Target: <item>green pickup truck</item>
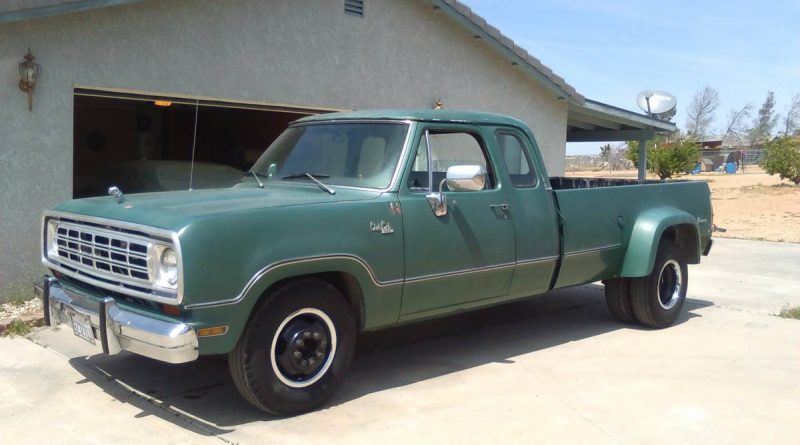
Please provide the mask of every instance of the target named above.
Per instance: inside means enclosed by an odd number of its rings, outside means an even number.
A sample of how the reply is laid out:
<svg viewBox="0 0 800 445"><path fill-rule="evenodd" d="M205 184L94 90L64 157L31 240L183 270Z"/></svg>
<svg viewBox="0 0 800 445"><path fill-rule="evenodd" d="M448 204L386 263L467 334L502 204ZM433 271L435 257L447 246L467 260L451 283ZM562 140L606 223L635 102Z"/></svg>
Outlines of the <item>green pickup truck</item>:
<svg viewBox="0 0 800 445"><path fill-rule="evenodd" d="M274 415L290 415L317 408L329 398L343 380L353 358L358 333L539 295L555 289L603 280L610 313L618 319L660 329L673 324L683 307L688 283L687 264L696 264L711 249L712 215L709 187L704 182L635 182L630 180L548 177L532 131L520 120L489 113L438 110L340 112L304 118L293 123L266 151L239 183L230 188L126 195L114 186L107 196L65 202L43 213L41 260L51 272L40 285L48 326L63 324L76 335L112 355L124 350L169 363L189 362L203 355L227 354L231 376L242 395L255 406Z"/></svg>

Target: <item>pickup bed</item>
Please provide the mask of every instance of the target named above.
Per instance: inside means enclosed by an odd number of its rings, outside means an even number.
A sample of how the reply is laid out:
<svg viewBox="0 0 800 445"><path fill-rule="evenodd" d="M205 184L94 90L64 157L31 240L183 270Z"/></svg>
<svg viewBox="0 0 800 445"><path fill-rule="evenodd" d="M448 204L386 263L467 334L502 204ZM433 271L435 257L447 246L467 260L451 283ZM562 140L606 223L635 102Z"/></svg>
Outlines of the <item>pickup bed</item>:
<svg viewBox="0 0 800 445"><path fill-rule="evenodd" d="M706 183L548 177L531 129L517 119L489 113L423 110L392 110L327 114L296 120L264 153L242 180L231 188L126 195L114 186L108 192L112 196L66 201L43 213L42 261L51 271L41 285L48 325L69 324L75 334L111 355L124 350L170 363L188 362L202 355L227 354L233 380L244 397L255 406L273 414L290 415L320 407L340 385L352 359L357 333L543 294L553 289L604 281L609 310L618 320L660 329L673 323L682 309L688 283L687 264L696 264L711 248L712 217L709 188Z"/></svg>

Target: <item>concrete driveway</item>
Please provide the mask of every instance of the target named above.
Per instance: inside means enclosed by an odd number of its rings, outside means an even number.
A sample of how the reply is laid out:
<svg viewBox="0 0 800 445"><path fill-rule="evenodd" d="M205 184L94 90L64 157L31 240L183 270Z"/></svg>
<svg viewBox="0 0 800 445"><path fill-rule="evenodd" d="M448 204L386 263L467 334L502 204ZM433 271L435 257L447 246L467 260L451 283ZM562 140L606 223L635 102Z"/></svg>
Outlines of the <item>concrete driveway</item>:
<svg viewBox="0 0 800 445"><path fill-rule="evenodd" d="M39 331L34 337L37 344L17 338L0 342L0 443L141 443L292 443L457 443L557 442L562 443L800 443L800 322L772 316L786 303L800 305L800 245L720 239L702 266L691 266L688 308L676 326L659 332L618 324L606 313L601 286L592 285L556 292L546 297L364 336L351 373L331 403L324 410L288 419L272 419L251 408L235 393L224 360L205 359L191 364L169 366L132 355L95 356L68 332Z"/></svg>

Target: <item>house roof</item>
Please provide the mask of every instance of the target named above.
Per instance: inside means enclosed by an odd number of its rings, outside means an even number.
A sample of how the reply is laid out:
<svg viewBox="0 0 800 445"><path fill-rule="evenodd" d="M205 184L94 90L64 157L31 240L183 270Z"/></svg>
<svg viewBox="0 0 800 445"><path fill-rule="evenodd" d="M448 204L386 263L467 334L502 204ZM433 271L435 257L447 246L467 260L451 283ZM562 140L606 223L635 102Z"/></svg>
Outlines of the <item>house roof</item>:
<svg viewBox="0 0 800 445"><path fill-rule="evenodd" d="M471 9L458 0L427 0L432 4L434 10L443 12L467 29L477 39L481 39L508 59L510 64L518 66L559 97L568 101L568 118L567 141L590 141L622 140L616 138L625 136L627 140L647 134L619 132L646 130L650 134L659 131L676 131L675 125L649 116L587 99L558 75ZM142 1L136 0L0 0L0 23L17 21L70 13Z"/></svg>
<svg viewBox="0 0 800 445"><path fill-rule="evenodd" d="M27 20L37 18L83 11L105 7L137 2L142 0L23 0L0 0L0 23Z"/></svg>
<svg viewBox="0 0 800 445"><path fill-rule="evenodd" d="M579 93L561 77L556 74L527 51L487 22L484 18L472 11L472 9L457 0L431 0L435 9L441 9L472 32L476 38L486 39L487 42L509 58L512 64L520 66L546 85L557 92L562 97L568 98L575 102L582 104L585 100L584 96Z"/></svg>
<svg viewBox="0 0 800 445"><path fill-rule="evenodd" d="M567 142L594 142L617 141L652 139L656 132L673 132L678 129L674 123L588 99L582 104L570 103L568 107L567 124Z"/></svg>
<svg viewBox="0 0 800 445"><path fill-rule="evenodd" d="M475 37L484 39L507 56L512 64L520 66L561 96L569 98L579 103L583 102L584 98L562 78L497 29L489 24L484 19L458 0L429 0L433 5L434 9L443 11L473 33ZM0 23L18 21L83 11L105 7L137 2L142 0L28 0L24 1L14 0L0 0Z"/></svg>

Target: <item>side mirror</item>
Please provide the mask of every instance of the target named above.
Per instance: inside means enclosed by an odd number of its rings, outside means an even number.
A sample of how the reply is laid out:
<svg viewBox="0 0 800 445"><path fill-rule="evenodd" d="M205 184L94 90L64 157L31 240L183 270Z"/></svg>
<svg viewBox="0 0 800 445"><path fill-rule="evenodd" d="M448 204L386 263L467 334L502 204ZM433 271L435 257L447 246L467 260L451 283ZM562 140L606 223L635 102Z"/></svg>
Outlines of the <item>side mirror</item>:
<svg viewBox="0 0 800 445"><path fill-rule="evenodd" d="M460 192L467 191L476 191L483 190L485 183L485 178L482 169L479 165L456 165L448 168L446 175L446 180L448 188L452 191Z"/></svg>
<svg viewBox="0 0 800 445"><path fill-rule="evenodd" d="M438 192L430 192L426 197L436 217L445 216L447 213L447 201L443 189L445 182L451 191L457 192L470 191L478 191L483 189L485 185L485 177L481 168L479 165L456 165L448 168L445 179L440 182Z"/></svg>

